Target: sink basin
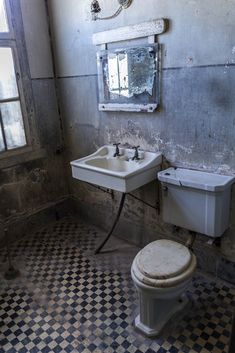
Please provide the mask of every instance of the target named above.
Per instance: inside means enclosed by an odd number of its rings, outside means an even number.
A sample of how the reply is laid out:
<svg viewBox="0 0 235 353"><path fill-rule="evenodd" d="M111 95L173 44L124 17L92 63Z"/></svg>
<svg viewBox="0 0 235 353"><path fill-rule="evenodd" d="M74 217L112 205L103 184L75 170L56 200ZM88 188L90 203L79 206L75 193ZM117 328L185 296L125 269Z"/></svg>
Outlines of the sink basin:
<svg viewBox="0 0 235 353"><path fill-rule="evenodd" d="M80 180L122 192L126 193L138 188L149 182L156 179L156 174L160 169L160 165L162 161L162 157L161 153L156 153L143 151L139 151L140 160L132 160L134 153L133 149L120 148L120 157L114 157L115 147L106 145L100 148L94 153L83 158L71 162L72 172L73 177Z"/></svg>
<svg viewBox="0 0 235 353"><path fill-rule="evenodd" d="M108 170L106 171L120 172L124 172L133 171L133 167L130 162L127 161L122 159L110 158L95 158L97 159L92 159L85 162L86 165L88 165L103 169Z"/></svg>

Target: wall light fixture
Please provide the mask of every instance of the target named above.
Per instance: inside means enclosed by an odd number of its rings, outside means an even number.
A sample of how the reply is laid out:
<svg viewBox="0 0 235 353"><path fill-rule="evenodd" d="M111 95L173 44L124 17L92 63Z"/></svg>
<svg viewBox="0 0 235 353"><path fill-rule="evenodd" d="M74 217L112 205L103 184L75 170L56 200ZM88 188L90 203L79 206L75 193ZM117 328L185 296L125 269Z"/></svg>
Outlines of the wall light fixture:
<svg viewBox="0 0 235 353"><path fill-rule="evenodd" d="M118 0L119 5L120 5L116 12L112 15L107 17L100 17L97 15L101 12L101 8L99 4L98 0L93 0L91 4L91 9L92 19L93 21L100 20L107 20L112 19L116 17L120 14L123 9L127 9L131 4L133 0Z"/></svg>

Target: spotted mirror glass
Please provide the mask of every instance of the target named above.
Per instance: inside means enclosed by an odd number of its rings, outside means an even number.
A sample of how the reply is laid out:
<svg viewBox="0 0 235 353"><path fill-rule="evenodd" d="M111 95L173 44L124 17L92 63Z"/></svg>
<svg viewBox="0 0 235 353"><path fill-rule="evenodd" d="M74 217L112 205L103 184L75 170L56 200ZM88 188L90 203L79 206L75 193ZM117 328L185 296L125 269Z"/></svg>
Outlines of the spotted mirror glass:
<svg viewBox="0 0 235 353"><path fill-rule="evenodd" d="M113 50L100 51L97 56L99 89L99 106L100 110L117 110L140 111L153 111L156 109L158 102L158 45L149 45L145 46Z"/></svg>

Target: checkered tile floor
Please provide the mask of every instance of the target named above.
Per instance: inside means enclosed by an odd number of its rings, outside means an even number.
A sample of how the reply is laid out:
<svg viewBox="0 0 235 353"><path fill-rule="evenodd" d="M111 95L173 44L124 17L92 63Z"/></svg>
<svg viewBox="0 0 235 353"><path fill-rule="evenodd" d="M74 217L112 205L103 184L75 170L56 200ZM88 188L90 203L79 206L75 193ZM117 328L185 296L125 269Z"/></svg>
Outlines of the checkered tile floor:
<svg viewBox="0 0 235 353"><path fill-rule="evenodd" d="M118 353L176 353L180 352L227 353L231 327L232 311L235 307L234 288L222 282L197 274L187 294L191 299L191 305L185 314L170 323L163 332L160 338L147 339L134 329L133 320L138 311L136 294L130 276L130 265L138 249L112 237L112 241L108 244L109 251L99 255L93 256L94 249L104 235L98 228L73 219L64 219L23 240L12 248L13 261L21 271L21 277L13 281L4 281L3 274L6 268L6 252L2 251L0 258L0 353L10 353L47 352Z"/></svg>

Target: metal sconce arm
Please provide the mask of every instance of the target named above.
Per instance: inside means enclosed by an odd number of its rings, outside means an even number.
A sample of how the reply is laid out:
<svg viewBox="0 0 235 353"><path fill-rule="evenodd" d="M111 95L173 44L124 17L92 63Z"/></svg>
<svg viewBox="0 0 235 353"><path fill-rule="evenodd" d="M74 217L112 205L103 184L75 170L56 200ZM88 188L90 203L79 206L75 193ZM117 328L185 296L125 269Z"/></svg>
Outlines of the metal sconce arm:
<svg viewBox="0 0 235 353"><path fill-rule="evenodd" d="M133 0L118 0L120 6L114 14L110 16L106 17L99 17L98 14L99 13L101 12L101 8L99 4L98 0L93 0L91 4L91 9L92 19L93 21L100 20L107 20L112 19L116 17L120 14L123 9L127 9L131 4Z"/></svg>

